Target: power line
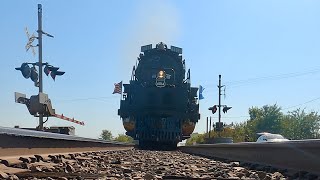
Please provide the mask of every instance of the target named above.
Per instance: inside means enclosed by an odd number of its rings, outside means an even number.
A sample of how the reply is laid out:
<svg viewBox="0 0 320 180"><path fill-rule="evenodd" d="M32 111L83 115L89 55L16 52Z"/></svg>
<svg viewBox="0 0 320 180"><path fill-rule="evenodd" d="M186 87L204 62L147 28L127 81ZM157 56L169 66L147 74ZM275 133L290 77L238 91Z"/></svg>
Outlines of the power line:
<svg viewBox="0 0 320 180"><path fill-rule="evenodd" d="M105 97L97 97L83 98L70 99L64 100L58 100L58 102L70 102L79 101L94 100L98 100L106 102L107 101L102 100L104 99L117 98L119 97L112 96L109 96Z"/></svg>
<svg viewBox="0 0 320 180"><path fill-rule="evenodd" d="M285 110L300 106L306 104L319 100L320 100L320 97L319 97L312 99L302 103L295 105L284 108L281 110ZM236 118L251 117L249 116L236 116L232 117L221 117L224 118Z"/></svg>
<svg viewBox="0 0 320 180"><path fill-rule="evenodd" d="M225 83L231 85L236 84L240 84L254 82L266 80L275 80L284 79L288 78L301 76L309 74L312 74L320 72L320 68L315 68L317 69L307 70L309 71L298 72L282 74L275 75L269 76L260 77L256 78L252 78L245 80L233 81L227 82Z"/></svg>
<svg viewBox="0 0 320 180"><path fill-rule="evenodd" d="M251 78L243 80L231 81L225 83L228 87L232 87L232 88L241 86L254 84L259 83L262 81L273 80L277 80L284 79L301 76L318 73L320 72L320 68L315 68L317 69L314 69L306 71L289 73L275 75L258 77L256 78ZM208 84L204 86L210 86L214 84L212 84ZM213 88L211 87L205 87L208 89Z"/></svg>
<svg viewBox="0 0 320 180"><path fill-rule="evenodd" d="M309 74L312 74L320 72L320 68L310 70L301 72L295 72L291 73L281 74L270 76L266 76L254 78L251 78L244 80L231 81L224 83L227 84L229 88L230 87L232 88L259 83L259 82L267 80L276 80L289 78L301 76ZM81 98L72 99L66 100L62 100L58 102L67 102L91 100L99 100L104 101L101 99L106 99L115 98L115 96L110 96L106 97L99 97ZM214 87L206 87L206 89L209 89ZM204 86L209 86L213 84L208 84ZM210 91L206 93L211 93L211 91ZM295 105L298 106L300 105Z"/></svg>
<svg viewBox="0 0 320 180"><path fill-rule="evenodd" d="M220 117L225 119L228 118L244 118L245 117L246 118L251 116L234 116L230 117Z"/></svg>
<svg viewBox="0 0 320 180"><path fill-rule="evenodd" d="M316 101L320 99L320 97L317 97L317 98L307 101L303 103L302 103L292 106L282 109L283 110L289 109L299 106L310 103Z"/></svg>

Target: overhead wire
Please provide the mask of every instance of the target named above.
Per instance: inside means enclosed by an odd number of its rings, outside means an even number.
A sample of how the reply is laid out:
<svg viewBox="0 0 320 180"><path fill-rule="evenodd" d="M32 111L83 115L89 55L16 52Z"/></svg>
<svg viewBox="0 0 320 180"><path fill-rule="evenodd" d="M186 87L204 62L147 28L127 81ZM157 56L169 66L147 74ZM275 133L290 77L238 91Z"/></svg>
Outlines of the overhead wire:
<svg viewBox="0 0 320 180"><path fill-rule="evenodd" d="M231 81L224 83L228 85L239 84L251 82L254 82L264 80L276 80L288 78L301 76L309 74L313 74L319 72L320 72L320 68L316 68L318 69L307 70L309 71L298 72L288 73L275 75L259 77L257 78L251 78L246 80L232 81Z"/></svg>
<svg viewBox="0 0 320 180"><path fill-rule="evenodd" d="M300 106L306 104L319 100L320 100L320 97L318 97L313 99L312 99L303 103L302 103L295 105L284 108L281 110L285 110Z"/></svg>
<svg viewBox="0 0 320 180"><path fill-rule="evenodd" d="M315 101L320 100L320 97L319 97L312 99L305 102L301 103L291 106L281 109L281 110L285 110L297 107L303 105L310 103ZM247 117L251 117L249 116L235 116L233 117L220 117L223 118L238 118Z"/></svg>
<svg viewBox="0 0 320 180"><path fill-rule="evenodd" d="M118 96L107 96L105 97L97 97L83 98L67 99L63 100L59 100L56 102L70 102L81 101L92 100L96 100L104 102L108 102L103 100L104 99L119 98Z"/></svg>
<svg viewBox="0 0 320 180"><path fill-rule="evenodd" d="M288 73L275 75L258 77L256 78L251 78L242 80L230 81L225 82L224 84L229 87L233 87L232 88L241 86L254 84L259 83L262 81L273 80L277 80L284 79L301 76L318 73L320 72L320 68L316 68L307 71L297 72ZM208 85L203 85L208 89L212 88L214 87L209 87L213 85L214 84L206 84Z"/></svg>
<svg viewBox="0 0 320 180"><path fill-rule="evenodd" d="M316 68L311 70L306 71L289 73L275 75L258 77L256 78L251 78L243 80L232 81L228 81L223 84L227 85L230 88L240 87L241 86L254 84L259 83L262 81L271 80L276 80L289 78L301 76L309 74L312 74L320 72L320 68ZM106 99L115 98L115 96L109 96L105 97L97 97L83 98L79 98L67 100L62 100L58 102L71 102L75 101L94 100L99 100L104 101L101 99ZM209 89L214 87L209 87L213 84L206 84L208 85L204 85L206 89ZM210 90L209 92L205 92L208 93L212 93Z"/></svg>

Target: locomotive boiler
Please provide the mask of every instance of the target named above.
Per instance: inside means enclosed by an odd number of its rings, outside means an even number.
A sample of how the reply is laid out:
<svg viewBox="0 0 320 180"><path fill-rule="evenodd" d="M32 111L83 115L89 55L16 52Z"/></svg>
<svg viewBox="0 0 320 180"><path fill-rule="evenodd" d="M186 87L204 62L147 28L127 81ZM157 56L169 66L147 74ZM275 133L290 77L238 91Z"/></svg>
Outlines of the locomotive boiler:
<svg viewBox="0 0 320 180"><path fill-rule="evenodd" d="M122 98L118 112L122 120L127 135L139 141L139 147L158 146L165 145L171 147L176 147L177 143L190 137L190 135L194 130L196 124L200 118L198 99L197 94L198 88L191 87L190 76L190 68L186 73L185 61L182 57L182 49L174 46L168 48L166 44L161 42L153 49L152 44L141 47L141 52L138 58L137 63L133 68L131 79L129 84L123 84L124 89Z"/></svg>

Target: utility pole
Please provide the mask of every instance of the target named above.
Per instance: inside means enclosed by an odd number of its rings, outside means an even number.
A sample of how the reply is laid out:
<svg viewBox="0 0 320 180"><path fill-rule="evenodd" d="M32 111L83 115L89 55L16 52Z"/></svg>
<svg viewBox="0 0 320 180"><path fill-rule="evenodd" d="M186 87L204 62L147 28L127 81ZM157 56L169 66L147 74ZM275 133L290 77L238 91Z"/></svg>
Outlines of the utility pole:
<svg viewBox="0 0 320 180"><path fill-rule="evenodd" d="M42 32L42 5L40 4L38 4L38 36L38 40L39 58L39 62L38 66L39 72L39 94L43 92L42 72ZM43 130L43 115L41 114L39 114L39 130Z"/></svg>

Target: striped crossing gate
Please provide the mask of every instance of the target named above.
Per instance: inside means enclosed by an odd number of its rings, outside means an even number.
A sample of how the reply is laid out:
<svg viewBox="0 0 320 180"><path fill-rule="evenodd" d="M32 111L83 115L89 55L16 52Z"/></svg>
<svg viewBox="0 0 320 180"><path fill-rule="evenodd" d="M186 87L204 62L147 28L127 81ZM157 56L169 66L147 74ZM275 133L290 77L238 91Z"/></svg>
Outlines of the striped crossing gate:
<svg viewBox="0 0 320 180"><path fill-rule="evenodd" d="M58 114L54 114L53 116L58 118L61 119L75 123L80 125L84 126L84 122L82 121L75 120L74 118L69 118L63 115L64 114L60 115Z"/></svg>

